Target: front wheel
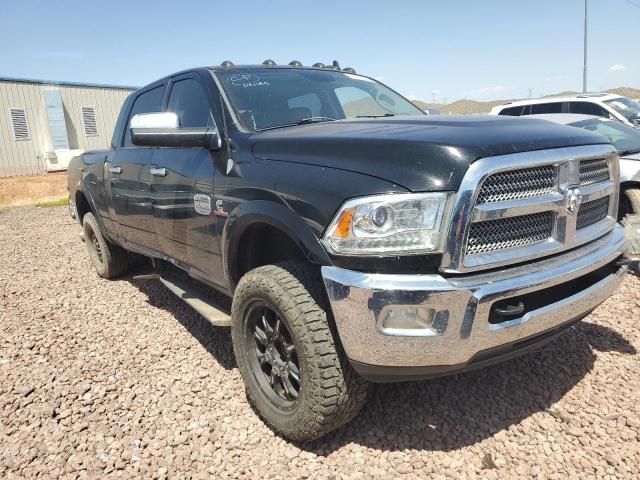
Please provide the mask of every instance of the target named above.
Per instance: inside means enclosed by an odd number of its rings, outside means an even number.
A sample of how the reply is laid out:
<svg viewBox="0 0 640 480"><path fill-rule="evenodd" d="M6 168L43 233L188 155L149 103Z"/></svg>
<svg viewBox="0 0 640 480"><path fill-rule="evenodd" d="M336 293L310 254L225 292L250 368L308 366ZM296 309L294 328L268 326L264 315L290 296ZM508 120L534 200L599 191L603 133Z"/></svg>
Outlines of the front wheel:
<svg viewBox="0 0 640 480"><path fill-rule="evenodd" d="M637 214L636 215L640 214L640 188L630 188L623 191L624 196L625 196L628 203L630 212L627 213Z"/></svg>
<svg viewBox="0 0 640 480"><path fill-rule="evenodd" d="M232 308L232 338L236 360L246 387L247 398L263 419L273 430L291 440L304 441L315 439L345 424L357 414L366 400L368 383L353 371L340 346L327 318L322 282L317 268L303 262L285 262L280 264L259 267L249 272L240 280L234 296Z"/></svg>

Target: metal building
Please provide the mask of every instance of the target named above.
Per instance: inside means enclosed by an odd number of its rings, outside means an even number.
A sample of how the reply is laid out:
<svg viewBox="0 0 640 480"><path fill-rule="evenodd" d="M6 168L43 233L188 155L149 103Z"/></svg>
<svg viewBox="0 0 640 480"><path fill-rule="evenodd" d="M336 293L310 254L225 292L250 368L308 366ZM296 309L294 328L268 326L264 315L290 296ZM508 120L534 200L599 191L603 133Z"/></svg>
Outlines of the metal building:
<svg viewBox="0 0 640 480"><path fill-rule="evenodd" d="M0 77L0 177L41 174L51 171L66 169L71 158L86 150L108 148L117 117L124 100L134 88L118 86L47 81Z"/></svg>

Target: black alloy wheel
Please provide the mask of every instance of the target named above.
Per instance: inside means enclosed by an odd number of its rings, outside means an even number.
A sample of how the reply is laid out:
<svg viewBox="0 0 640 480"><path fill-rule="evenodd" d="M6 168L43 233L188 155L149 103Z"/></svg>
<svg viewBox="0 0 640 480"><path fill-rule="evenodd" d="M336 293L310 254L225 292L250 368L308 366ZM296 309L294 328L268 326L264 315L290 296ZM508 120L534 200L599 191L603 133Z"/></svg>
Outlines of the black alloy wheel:
<svg viewBox="0 0 640 480"><path fill-rule="evenodd" d="M290 410L294 407L299 395L301 386L301 369L295 345L290 331L284 319L265 301L257 300L246 311L247 316L245 338L247 343L246 350L249 354L249 362L252 373L266 396L276 405L284 411Z"/></svg>

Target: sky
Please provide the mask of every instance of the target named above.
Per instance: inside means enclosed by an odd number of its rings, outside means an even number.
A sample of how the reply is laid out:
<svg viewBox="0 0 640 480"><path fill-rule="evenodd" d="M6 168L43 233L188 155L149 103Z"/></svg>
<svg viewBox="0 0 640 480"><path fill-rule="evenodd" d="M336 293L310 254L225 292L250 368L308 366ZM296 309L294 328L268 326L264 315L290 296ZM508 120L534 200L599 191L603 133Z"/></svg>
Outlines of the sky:
<svg viewBox="0 0 640 480"><path fill-rule="evenodd" d="M0 12L0 76L141 86L167 74L193 66L216 65L228 58L236 63L260 63L267 58L283 64L295 59L307 65L334 61L379 80L410 98L441 103L464 98L483 100L528 97L530 88L534 97L569 90L582 90L584 0L540 0L533 2L513 0L392 0L261 0L185 0L165 2L141 0L94 2L70 0L52 1L21 0L5 2ZM589 91L594 91L621 86L640 87L640 60L637 29L640 23L640 0L589 0Z"/></svg>

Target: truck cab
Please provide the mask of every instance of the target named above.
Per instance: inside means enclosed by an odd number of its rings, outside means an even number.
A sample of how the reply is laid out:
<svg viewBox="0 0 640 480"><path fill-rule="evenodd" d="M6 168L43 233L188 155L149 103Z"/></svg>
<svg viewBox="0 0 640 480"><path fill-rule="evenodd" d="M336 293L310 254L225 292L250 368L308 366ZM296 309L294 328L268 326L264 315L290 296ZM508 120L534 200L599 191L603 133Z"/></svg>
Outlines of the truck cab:
<svg viewBox="0 0 640 480"><path fill-rule="evenodd" d="M509 359L539 346L583 318L618 287L626 271L623 229L616 223L619 175L618 154L605 138L591 132L533 119L514 119L507 116L429 116L389 87L336 64L304 67L297 61L285 66L266 61L260 65L237 66L231 63L172 74L133 93L122 108L109 152L89 152L73 160L69 170L70 208L81 224L90 257L100 276L112 278L126 273L129 251L151 258L155 271L132 281L160 281L214 324L231 328L234 350L249 401L269 426L286 438L307 441L339 427L356 415L366 399L369 382L395 382L446 375Z"/></svg>

